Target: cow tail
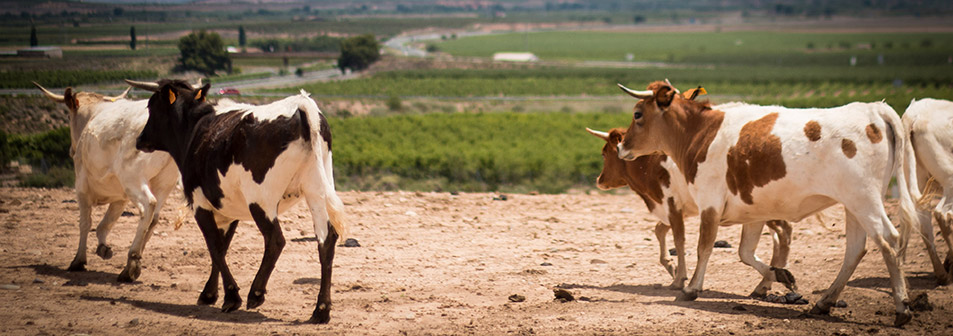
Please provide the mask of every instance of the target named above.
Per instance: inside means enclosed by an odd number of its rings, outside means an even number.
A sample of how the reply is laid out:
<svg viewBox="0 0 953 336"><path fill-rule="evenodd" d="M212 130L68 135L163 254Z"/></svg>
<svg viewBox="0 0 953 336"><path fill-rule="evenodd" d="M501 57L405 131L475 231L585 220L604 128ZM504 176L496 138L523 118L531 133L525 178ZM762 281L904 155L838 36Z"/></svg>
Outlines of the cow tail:
<svg viewBox="0 0 953 336"><path fill-rule="evenodd" d="M313 152L317 160L316 165L317 174L324 188L323 193L330 224L339 237L346 237L348 233L348 227L343 203L336 192L334 184L332 157L331 151L332 145L330 128L325 117L307 92L301 89L301 96L307 101L301 106L306 111L311 134ZM318 237L319 241L324 242L324 237Z"/></svg>
<svg viewBox="0 0 953 336"><path fill-rule="evenodd" d="M895 175L900 196L900 240L897 255L902 261L909 243L909 239L918 230L916 225L918 220L915 200L921 197L916 176L916 160L911 140L898 114L886 103L882 103L886 108L880 109L882 118L890 128L894 142L894 165L892 169L893 175Z"/></svg>
<svg viewBox="0 0 953 336"><path fill-rule="evenodd" d="M332 164L331 152L329 149L324 156L325 160L324 160L326 168L323 176L327 179L324 184L326 187L325 194L327 195L326 200L326 207L331 225L340 237L346 237L347 233L347 222L345 218L344 205L342 201L337 194L333 182L333 172L331 168Z"/></svg>

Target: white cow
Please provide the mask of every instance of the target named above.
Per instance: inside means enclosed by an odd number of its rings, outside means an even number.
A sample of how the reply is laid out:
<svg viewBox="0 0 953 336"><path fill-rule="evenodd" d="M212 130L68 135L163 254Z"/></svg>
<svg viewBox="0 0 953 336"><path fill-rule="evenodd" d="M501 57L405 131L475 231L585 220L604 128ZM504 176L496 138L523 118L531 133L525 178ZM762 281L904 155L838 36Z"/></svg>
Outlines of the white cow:
<svg viewBox="0 0 953 336"><path fill-rule="evenodd" d="M899 116L885 103L854 103L831 109L737 108L728 113L712 109L709 104L690 100L681 96L669 83L659 81L649 85L646 91L634 91L619 85L625 92L639 99L634 108L633 119L618 147L619 157L628 160L659 151L673 158L689 184L689 191L701 211L701 223L696 270L689 284L679 296L678 300L694 300L703 287L704 276L719 226L778 219L796 222L839 202L845 205L847 246L844 262L838 276L811 313L828 314L866 250L866 240L868 235L879 248L889 271L897 315L894 325L902 325L913 319L908 304L906 281L899 266L898 254L902 254L916 219L913 197L919 193L916 180L904 171L912 171L914 155ZM896 173L901 196L901 234L894 228L883 206L883 196ZM771 269L763 267L759 271L766 277Z"/></svg>
<svg viewBox="0 0 953 336"><path fill-rule="evenodd" d="M140 219L134 239L128 253L127 264L118 277L119 282L131 282L137 279L141 270L141 259L144 248L158 222L160 209L178 181L178 172L171 156L166 153L144 153L135 148L137 136L147 121L146 100L133 101L124 99L126 92L116 97L108 97L92 92L73 92L71 88L67 88L64 95L57 95L34 83L51 100L66 104L70 111L71 153L74 162L75 186L80 214L80 237L77 253L69 267L68 271L84 271L87 260L86 242L91 226L91 211L93 206L109 204L108 208L96 230L98 241L96 254L105 259L111 258L113 253L106 240L113 226L122 213L128 199L134 202L140 214Z"/></svg>
<svg viewBox="0 0 953 336"><path fill-rule="evenodd" d="M916 156L918 184L925 189L931 177L942 189L943 196L931 214L929 210L919 209L920 231L932 263L937 281L941 285L950 284L953 280L953 234L950 226L953 221L953 154L950 150L953 146L953 102L944 100L926 99L918 101L914 99L909 105L902 118L905 128L910 134ZM936 249L931 219L935 217L948 249L945 262L941 262Z"/></svg>

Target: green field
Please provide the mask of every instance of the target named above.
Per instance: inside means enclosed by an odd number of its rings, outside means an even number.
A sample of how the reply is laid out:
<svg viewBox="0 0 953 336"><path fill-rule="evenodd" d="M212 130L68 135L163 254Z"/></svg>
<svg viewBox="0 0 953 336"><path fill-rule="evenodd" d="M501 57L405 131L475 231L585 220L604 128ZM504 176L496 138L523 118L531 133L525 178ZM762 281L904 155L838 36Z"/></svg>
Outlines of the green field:
<svg viewBox="0 0 953 336"><path fill-rule="evenodd" d="M602 165L601 148L604 142L587 133L585 127L601 129L624 125L632 117L627 113L456 113L452 114L403 115L380 117L330 118L334 141L334 161L336 185L339 189L382 190L504 191L558 193L574 186L592 187Z"/></svg>
<svg viewBox="0 0 953 336"><path fill-rule="evenodd" d="M534 53L543 60L581 60L624 61L627 54L632 54L634 61L668 62L685 64L790 65L818 66L823 65L847 65L851 55L863 58L883 54L887 65L931 65L946 64L953 50L953 33L858 33L854 34L755 32L629 33L577 31L559 32L517 33L468 37L436 43L440 50L458 56L490 57L497 51L526 51ZM876 64L875 58L870 58L870 62L864 61L857 65Z"/></svg>

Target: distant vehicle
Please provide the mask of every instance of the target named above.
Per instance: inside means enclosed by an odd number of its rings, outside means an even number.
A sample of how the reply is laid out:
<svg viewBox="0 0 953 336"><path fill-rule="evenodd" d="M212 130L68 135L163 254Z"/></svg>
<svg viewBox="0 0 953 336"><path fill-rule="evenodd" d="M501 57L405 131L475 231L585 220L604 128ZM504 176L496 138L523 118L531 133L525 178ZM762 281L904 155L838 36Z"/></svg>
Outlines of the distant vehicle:
<svg viewBox="0 0 953 336"><path fill-rule="evenodd" d="M219 90L219 94L224 95L240 95L240 93L238 89L232 88L223 88Z"/></svg>

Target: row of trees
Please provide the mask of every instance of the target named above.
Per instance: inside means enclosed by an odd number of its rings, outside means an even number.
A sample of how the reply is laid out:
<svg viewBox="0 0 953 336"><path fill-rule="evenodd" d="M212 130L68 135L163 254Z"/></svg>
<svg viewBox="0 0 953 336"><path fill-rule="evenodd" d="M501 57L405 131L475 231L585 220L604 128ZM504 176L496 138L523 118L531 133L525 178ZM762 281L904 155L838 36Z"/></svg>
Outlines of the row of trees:
<svg viewBox="0 0 953 336"><path fill-rule="evenodd" d="M340 50L341 55L338 61L338 66L343 72L347 69L358 71L365 69L379 59L379 53L380 45L371 33L344 39L340 39L323 36L301 42L284 42L276 40L261 40L262 47L271 46L272 51L277 47L294 45L296 50L311 50L316 48L320 50ZM232 65L231 59L219 34L203 30L198 32L194 32L180 39L178 45L180 56L178 68L182 70L193 70L208 75L213 75L221 69L231 73ZM135 26L130 26L130 49L135 50L137 46L137 40ZM239 25L239 45L244 49L247 43L247 39L244 27ZM31 26L30 44L33 48L39 44L35 25Z"/></svg>
<svg viewBox="0 0 953 336"><path fill-rule="evenodd" d="M183 70L193 70L208 75L214 75L218 70L231 71L231 59L219 34L212 32L203 31L194 32L180 39L178 45L180 52L179 67ZM340 40L340 50L341 54L338 60L338 66L343 72L347 69L355 71L363 70L379 59L380 55L380 45L372 34L366 34ZM240 27L240 45L243 40L244 29Z"/></svg>

